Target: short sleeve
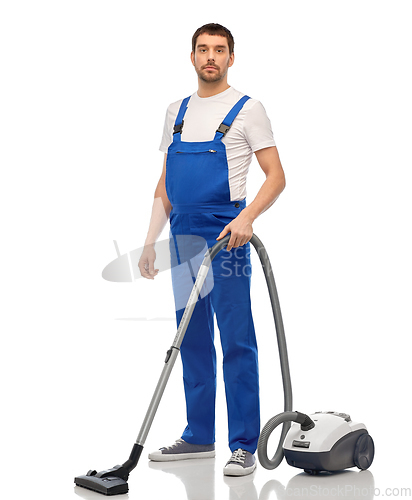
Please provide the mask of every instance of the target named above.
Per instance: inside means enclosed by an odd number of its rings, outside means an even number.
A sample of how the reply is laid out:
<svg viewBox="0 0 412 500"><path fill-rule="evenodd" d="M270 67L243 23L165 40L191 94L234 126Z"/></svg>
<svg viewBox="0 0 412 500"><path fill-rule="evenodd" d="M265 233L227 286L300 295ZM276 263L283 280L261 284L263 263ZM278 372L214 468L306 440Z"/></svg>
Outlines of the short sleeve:
<svg viewBox="0 0 412 500"><path fill-rule="evenodd" d="M171 131L173 126L173 118L170 111L170 106L169 106L166 112L166 114L165 118L162 138L161 143L159 148L163 153L167 153L169 145L171 144L172 140L173 140Z"/></svg>
<svg viewBox="0 0 412 500"><path fill-rule="evenodd" d="M270 121L263 106L259 101L256 102L248 111L245 117L244 126L244 132L247 140L253 152L255 152L261 149L269 147L276 146L274 139Z"/></svg>
<svg viewBox="0 0 412 500"><path fill-rule="evenodd" d="M166 113L161 143L159 148L163 153L167 153L169 147L173 140L173 129L176 118L181 104L184 99L180 99L180 100L173 103L168 106Z"/></svg>

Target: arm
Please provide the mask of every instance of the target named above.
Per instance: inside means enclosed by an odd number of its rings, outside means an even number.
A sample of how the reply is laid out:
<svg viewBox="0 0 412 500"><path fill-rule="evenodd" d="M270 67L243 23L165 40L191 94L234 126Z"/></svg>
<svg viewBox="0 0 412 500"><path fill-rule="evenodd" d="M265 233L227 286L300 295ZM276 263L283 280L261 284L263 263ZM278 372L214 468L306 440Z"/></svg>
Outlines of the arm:
<svg viewBox="0 0 412 500"><path fill-rule="evenodd" d="M154 279L158 272L159 271L154 269L154 262L156 258L156 254L154 248L156 241L166 224L172 207L167 196L165 184L166 168L166 161L167 155L165 154L162 173L154 193L154 200L149 228L145 242L145 246L139 261L138 266L142 276L148 279Z"/></svg>
<svg viewBox="0 0 412 500"><path fill-rule="evenodd" d="M250 240L253 234L253 229L252 225L255 219L262 213L272 206L285 187L285 175L279 157L277 147L273 146L256 151L256 156L259 164L266 176L266 179L260 189L254 200L244 209L240 213L237 217L226 226L217 239L218 240L222 239L227 233L231 232L231 236L226 250L230 251L232 247L236 248L245 244Z"/></svg>

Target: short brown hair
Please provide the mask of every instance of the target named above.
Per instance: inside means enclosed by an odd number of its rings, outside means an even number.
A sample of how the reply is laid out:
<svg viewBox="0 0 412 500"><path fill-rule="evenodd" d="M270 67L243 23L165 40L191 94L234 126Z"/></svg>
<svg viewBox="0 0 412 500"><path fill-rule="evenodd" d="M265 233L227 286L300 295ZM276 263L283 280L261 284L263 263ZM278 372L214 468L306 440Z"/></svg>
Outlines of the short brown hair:
<svg viewBox="0 0 412 500"><path fill-rule="evenodd" d="M192 51L195 52L196 44L198 36L202 34L217 35L226 37L228 44L229 50L229 54L232 54L234 50L234 40L232 35L230 31L222 25L213 23L209 23L197 29L192 38Z"/></svg>

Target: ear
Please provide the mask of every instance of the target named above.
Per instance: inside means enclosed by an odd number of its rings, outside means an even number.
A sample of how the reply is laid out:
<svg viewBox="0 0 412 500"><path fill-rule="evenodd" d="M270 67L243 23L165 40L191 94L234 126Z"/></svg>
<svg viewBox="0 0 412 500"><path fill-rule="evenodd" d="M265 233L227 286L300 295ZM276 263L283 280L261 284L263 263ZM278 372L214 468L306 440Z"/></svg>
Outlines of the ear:
<svg viewBox="0 0 412 500"><path fill-rule="evenodd" d="M229 62L228 67L230 67L234 64L234 60L235 56L233 51L229 58Z"/></svg>
<svg viewBox="0 0 412 500"><path fill-rule="evenodd" d="M193 51L192 51L190 56L193 67L195 64L195 56Z"/></svg>

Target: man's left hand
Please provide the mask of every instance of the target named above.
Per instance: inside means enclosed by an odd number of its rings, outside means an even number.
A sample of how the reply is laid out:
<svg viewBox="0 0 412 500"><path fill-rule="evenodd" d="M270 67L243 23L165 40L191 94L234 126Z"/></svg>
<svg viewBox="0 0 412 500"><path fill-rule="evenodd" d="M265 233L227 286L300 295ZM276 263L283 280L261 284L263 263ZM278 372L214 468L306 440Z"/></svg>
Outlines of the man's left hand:
<svg viewBox="0 0 412 500"><path fill-rule="evenodd" d="M217 240L221 239L230 232L231 234L227 247L227 252L234 248L244 245L249 242L253 235L253 229L252 225L253 221L243 210L240 214L227 225L225 227L218 237Z"/></svg>

